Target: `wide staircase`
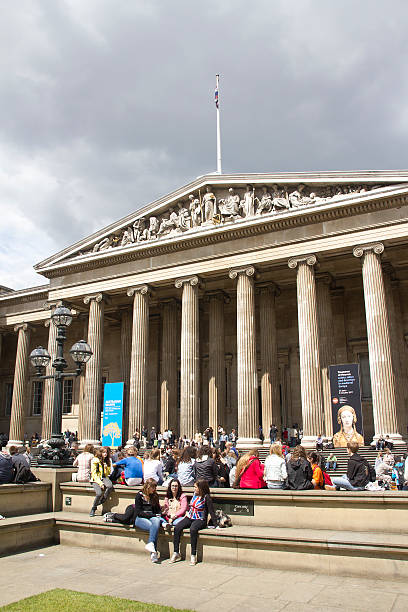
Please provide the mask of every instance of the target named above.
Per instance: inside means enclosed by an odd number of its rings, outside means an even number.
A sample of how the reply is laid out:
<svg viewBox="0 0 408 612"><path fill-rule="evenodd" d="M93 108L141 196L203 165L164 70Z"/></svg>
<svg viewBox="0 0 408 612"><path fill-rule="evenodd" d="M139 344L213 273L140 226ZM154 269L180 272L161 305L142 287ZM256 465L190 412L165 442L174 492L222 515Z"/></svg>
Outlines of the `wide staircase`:
<svg viewBox="0 0 408 612"><path fill-rule="evenodd" d="M241 490L217 488L211 491L216 507L231 515L233 526L225 529L206 529L200 532L198 553L199 561L248 566L305 571L311 570L333 575L366 576L376 579L408 580L408 530L405 522L408 511L408 492L400 491L363 492L325 491ZM87 547L93 549L118 550L146 556L147 533L118 523L105 523L100 508L96 517L88 517L95 493L89 483L78 483L70 481L72 470L48 470L44 468L34 468L36 474L44 482L27 485L3 485L0 489L0 512L7 518L0 521L0 554L4 555L28 548L37 548L51 543ZM132 503L139 488L117 485L103 511L123 512ZM164 563L172 551L172 534L160 532L158 547ZM183 556L190 554L189 533L182 537L181 551ZM366 448L370 461L374 460L376 452ZM162 502L166 489L159 487L159 495ZM192 489L185 489L188 496L192 496Z"/></svg>
<svg viewBox="0 0 408 612"><path fill-rule="evenodd" d="M336 470L331 469L327 470L330 476L339 476L347 473L347 464L349 456L346 448L337 448L333 449L323 450L320 454L325 460L332 453L337 457L337 463ZM359 448L359 454L368 460L369 463L374 466L378 453L379 452L369 446L365 446ZM407 453L407 446L404 442L400 444L395 444L392 452L395 458ZM264 462L266 457L269 453L269 447L264 447L259 450L259 455L262 462Z"/></svg>

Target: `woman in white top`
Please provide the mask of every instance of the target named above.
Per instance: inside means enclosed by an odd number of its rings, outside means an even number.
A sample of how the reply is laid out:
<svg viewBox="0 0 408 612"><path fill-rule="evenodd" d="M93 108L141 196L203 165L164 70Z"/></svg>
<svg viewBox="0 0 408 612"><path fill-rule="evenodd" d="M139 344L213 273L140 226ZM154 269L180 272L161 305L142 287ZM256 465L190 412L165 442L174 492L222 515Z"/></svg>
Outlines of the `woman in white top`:
<svg viewBox="0 0 408 612"><path fill-rule="evenodd" d="M163 469L162 464L160 460L160 449L155 449L148 454L148 458L145 458L143 468L143 474L144 482L146 482L148 478L154 479L159 486L163 483Z"/></svg>
<svg viewBox="0 0 408 612"><path fill-rule="evenodd" d="M76 477L77 482L89 482L91 474L91 462L94 457L94 448L92 444L87 444L84 449L84 451L77 456L73 464L74 467L78 467L77 478Z"/></svg>
<svg viewBox="0 0 408 612"><path fill-rule="evenodd" d="M270 446L270 454L265 461L265 467L264 478L269 489L281 489L287 476L287 472L285 460L282 453L282 449L281 444L275 443Z"/></svg>
<svg viewBox="0 0 408 612"><path fill-rule="evenodd" d="M197 454L196 448L191 446L184 447L184 449L179 462L177 466L177 475L178 479L183 486L193 486L195 481L194 474L194 465Z"/></svg>

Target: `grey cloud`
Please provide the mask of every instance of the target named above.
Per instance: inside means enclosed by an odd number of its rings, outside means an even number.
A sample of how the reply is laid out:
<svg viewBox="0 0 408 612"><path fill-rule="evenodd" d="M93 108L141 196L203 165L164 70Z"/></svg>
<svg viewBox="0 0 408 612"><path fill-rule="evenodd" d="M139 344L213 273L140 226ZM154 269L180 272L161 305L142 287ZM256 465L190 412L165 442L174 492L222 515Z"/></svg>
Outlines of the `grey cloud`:
<svg viewBox="0 0 408 612"><path fill-rule="evenodd" d="M331 2L324 0L256 0L251 3L241 0L209 1L203 6L183 0L171 2L165 0L113 3L109 0L57 0L53 3L21 0L17 3L2 2L0 37L2 121L0 125L0 151L10 183L6 190L0 185L0 212L12 204L40 231L45 233L56 251L197 176L215 169L215 113L213 99L215 72L221 72L221 100L224 172L286 170L388 168L406 167L407 116L405 106L407 87L405 64L408 48L405 32L408 9L405 0L396 0L390 5L379 0ZM33 250L31 246L22 277L28 279ZM24 184L14 178L20 173Z"/></svg>

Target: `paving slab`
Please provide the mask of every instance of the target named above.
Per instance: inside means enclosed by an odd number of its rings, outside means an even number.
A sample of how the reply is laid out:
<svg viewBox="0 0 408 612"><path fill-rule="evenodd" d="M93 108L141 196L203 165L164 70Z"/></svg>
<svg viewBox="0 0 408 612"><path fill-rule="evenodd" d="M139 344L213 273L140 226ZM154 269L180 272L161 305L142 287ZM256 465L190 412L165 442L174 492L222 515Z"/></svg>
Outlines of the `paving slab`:
<svg viewBox="0 0 408 612"><path fill-rule="evenodd" d="M220 609L224 612L254 612L258 611L281 612L338 612L342 609L348 612L400 612L408 610L408 584L402 582L382 581L321 575L312 572L301 572L200 563L193 568L185 561L172 565L167 560L152 565L148 555L134 555L127 553L54 545L1 558L0 587L0 606L58 587L98 594L107 594L119 597L192 609L201 612ZM25 577L21 585L14 585L17 566L19 573ZM342 587L339 598L339 579Z"/></svg>

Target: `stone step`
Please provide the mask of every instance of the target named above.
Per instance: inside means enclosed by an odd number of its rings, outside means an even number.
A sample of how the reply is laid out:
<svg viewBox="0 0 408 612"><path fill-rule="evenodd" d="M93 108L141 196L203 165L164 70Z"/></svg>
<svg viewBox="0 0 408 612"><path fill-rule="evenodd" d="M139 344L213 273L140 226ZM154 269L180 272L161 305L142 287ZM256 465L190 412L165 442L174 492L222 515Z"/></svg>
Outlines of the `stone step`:
<svg viewBox="0 0 408 612"><path fill-rule="evenodd" d="M384 579L389 578L406 580L408 576L408 535L373 532L357 532L329 530L242 526L236 526L226 529L206 529L199 532L198 561L268 568L308 571L311 567L318 572L340 575L367 576ZM61 512L54 514L60 544L90 547L105 550L118 550L148 556L144 549L148 533L134 528L113 523L104 523L102 517L91 518L83 513ZM158 545L162 562L168 559L172 551L172 535L161 531L159 536ZM181 555L188 558L190 553L189 536L184 535L181 542Z"/></svg>
<svg viewBox="0 0 408 612"><path fill-rule="evenodd" d="M0 521L0 555L5 555L12 554L19 551L33 549L49 545L55 543L57 535L55 524L55 515L51 512L8 518Z"/></svg>

